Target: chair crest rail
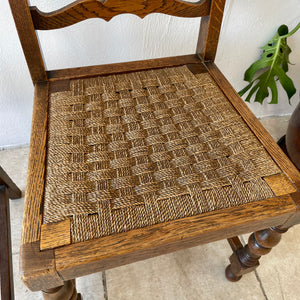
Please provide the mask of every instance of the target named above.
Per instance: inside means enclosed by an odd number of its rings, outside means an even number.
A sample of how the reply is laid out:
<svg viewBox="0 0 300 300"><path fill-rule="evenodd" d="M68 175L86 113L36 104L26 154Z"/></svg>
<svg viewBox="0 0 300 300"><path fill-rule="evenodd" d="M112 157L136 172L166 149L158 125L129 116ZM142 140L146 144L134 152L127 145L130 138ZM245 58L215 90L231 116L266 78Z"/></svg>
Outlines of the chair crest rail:
<svg viewBox="0 0 300 300"><path fill-rule="evenodd" d="M199 17L209 15L211 0L202 0L194 3L178 0L126 0L108 0L104 1L96 0L78 0L58 10L48 13L41 12L37 7L30 7L31 15L35 29L44 30L57 29L72 25L90 18L101 18L107 21L111 20L115 16L126 13L134 14L142 18L151 13L161 13L181 17Z"/></svg>

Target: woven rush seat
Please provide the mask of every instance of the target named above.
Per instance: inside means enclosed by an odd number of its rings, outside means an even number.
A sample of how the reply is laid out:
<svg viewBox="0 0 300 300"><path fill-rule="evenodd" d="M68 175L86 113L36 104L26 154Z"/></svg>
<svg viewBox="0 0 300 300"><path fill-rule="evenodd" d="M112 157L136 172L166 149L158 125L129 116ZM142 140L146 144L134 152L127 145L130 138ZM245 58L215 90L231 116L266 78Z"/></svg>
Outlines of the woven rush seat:
<svg viewBox="0 0 300 300"><path fill-rule="evenodd" d="M43 291L44 300L82 300L75 287L76 278L207 243L227 239L232 251L225 273L227 280L236 281L258 267L260 257L268 253L280 241L281 235L293 226L300 223L300 173L272 138L214 63L226 0L200 0L196 2L176 0L76 0L52 12L43 12L34 6L29 6L28 0L9 0L11 9L34 86L33 114L20 253L20 272L22 280L31 291ZM154 12L180 18L199 18L200 28L194 54L117 63L50 70L46 69L36 31L61 29L91 18L100 18L106 21L123 14L133 14L142 18ZM103 59L110 50L108 45L126 46L123 41L105 44L104 40L105 52L97 52ZM246 246L241 242L239 235L250 233ZM234 54L224 50L218 53L229 59ZM198 269L204 281L207 269ZM138 35L126 42L134 44L138 41ZM146 46L162 49L151 42ZM184 33L182 27L178 34L178 40ZM150 48L143 54L152 53Z"/></svg>
<svg viewBox="0 0 300 300"><path fill-rule="evenodd" d="M193 74L186 65L131 73L75 80L71 80L69 91L55 92L50 94L47 162L43 222L52 223L71 218L71 237L73 243L89 240L155 224L274 197L274 193L263 178L281 172L278 167L248 127L217 86L208 73Z"/></svg>

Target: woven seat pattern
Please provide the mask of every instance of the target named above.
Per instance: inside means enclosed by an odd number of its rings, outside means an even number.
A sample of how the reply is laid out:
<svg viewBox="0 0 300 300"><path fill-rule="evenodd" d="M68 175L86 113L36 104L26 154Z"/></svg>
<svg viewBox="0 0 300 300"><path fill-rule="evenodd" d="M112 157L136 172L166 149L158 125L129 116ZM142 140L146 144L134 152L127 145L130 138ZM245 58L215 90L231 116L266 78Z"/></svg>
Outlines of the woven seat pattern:
<svg viewBox="0 0 300 300"><path fill-rule="evenodd" d="M71 218L71 236L74 243L190 216L272 197L273 193L262 177L282 173L265 150L207 73L195 75L185 66L77 80L72 80L70 91L52 93L50 97L47 165L43 219L45 224Z"/></svg>

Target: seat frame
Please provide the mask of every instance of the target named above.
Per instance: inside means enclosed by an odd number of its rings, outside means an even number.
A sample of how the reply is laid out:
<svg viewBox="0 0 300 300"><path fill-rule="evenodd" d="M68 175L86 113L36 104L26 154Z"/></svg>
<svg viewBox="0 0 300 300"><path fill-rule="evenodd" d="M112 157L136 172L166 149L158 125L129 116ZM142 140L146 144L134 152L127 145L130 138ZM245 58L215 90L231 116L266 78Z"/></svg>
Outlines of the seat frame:
<svg viewBox="0 0 300 300"><path fill-rule="evenodd" d="M120 0L108 0L104 2L93 0L79 0L62 9L48 14L42 13L35 7L29 7L26 0L9 0L21 43L35 88L29 162L20 257L20 269L22 280L33 291L44 290L44 299L76 299L77 295L73 279L85 275L205 243L227 238L234 254L229 258L231 263L226 270L226 275L229 280L236 281L244 274L256 268L260 256L267 253L279 242L281 234L290 227L300 222L300 173L289 160L239 96L214 63L225 4L225 0L204 0L193 4L178 0L130 1L130 5ZM57 225L42 224L42 215L46 157L47 131L47 117L49 93L68 90L71 79L114 74L185 65L194 73L208 72L224 94L277 164L282 169L282 174L271 176L265 179L276 197L151 226L93 240L70 244L68 221ZM153 12L161 12L184 17L202 16L196 54L182 56L97 66L46 71L35 30L41 30L65 27L74 23L74 15L82 8L81 18L77 17L76 22L92 17L101 17L108 20L115 15L126 12L133 13L141 17ZM247 246L243 246L236 235L252 232ZM55 237L51 239L43 239L43 233L53 232ZM55 248L51 243L63 239L65 243Z"/></svg>

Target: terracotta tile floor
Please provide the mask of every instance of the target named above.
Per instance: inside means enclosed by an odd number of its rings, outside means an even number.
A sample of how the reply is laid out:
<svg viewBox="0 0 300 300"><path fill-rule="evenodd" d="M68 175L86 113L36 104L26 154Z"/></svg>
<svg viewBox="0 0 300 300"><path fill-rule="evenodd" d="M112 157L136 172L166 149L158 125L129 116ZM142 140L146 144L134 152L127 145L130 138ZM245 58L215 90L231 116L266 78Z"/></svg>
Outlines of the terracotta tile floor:
<svg viewBox="0 0 300 300"><path fill-rule="evenodd" d="M231 249L225 240L184 250L110 270L105 272L83 277L77 280L77 287L85 300L101 299L122 300L183 299L193 300L234 299L242 299L295 300L300 299L300 226L296 226L283 235L281 243L273 249L271 253L261 259L261 265L256 271L245 276L240 282L230 283L225 279L224 270L228 262L228 258L231 253ZM20 280L18 272L19 249L24 198L10 201L11 214L12 246L14 267L15 299L26 300L43 299L40 292L31 293ZM12 149L0 151L0 163L24 193L25 187L28 156L28 147ZM276 140L283 135L287 127L288 117L264 118L262 122ZM246 235L242 239L247 240Z"/></svg>

